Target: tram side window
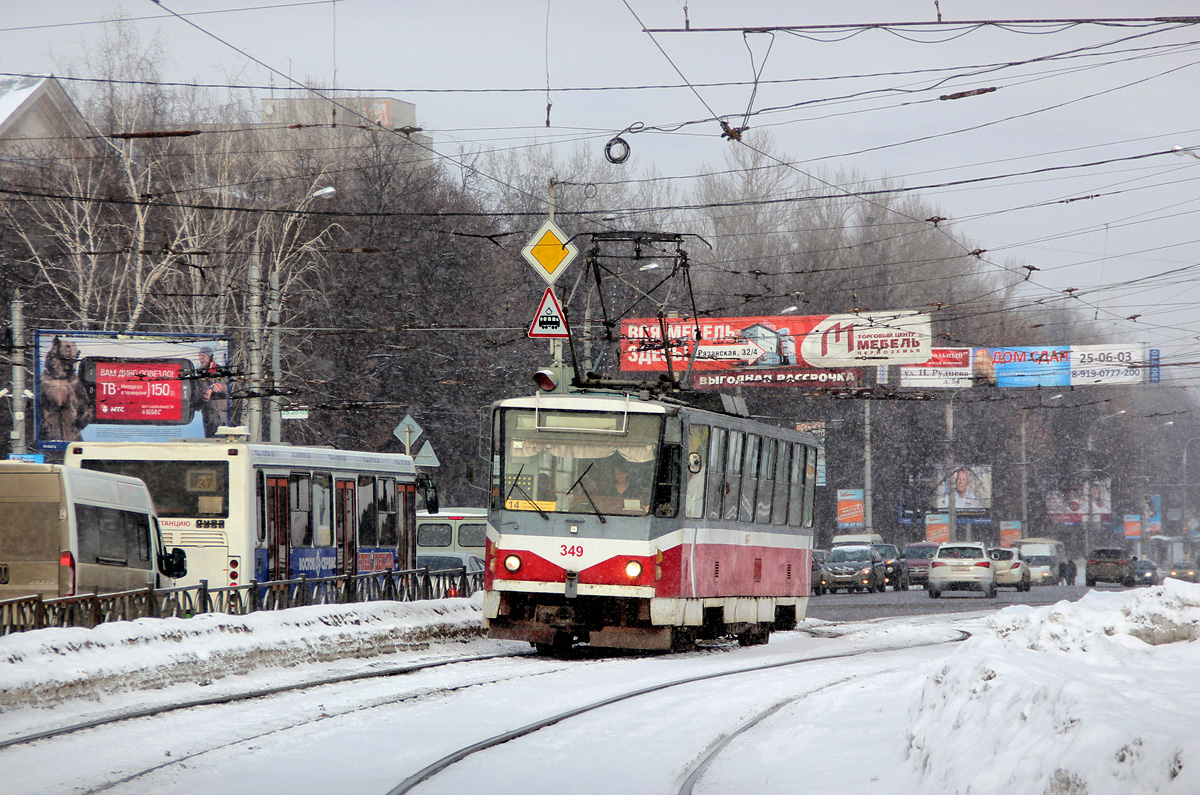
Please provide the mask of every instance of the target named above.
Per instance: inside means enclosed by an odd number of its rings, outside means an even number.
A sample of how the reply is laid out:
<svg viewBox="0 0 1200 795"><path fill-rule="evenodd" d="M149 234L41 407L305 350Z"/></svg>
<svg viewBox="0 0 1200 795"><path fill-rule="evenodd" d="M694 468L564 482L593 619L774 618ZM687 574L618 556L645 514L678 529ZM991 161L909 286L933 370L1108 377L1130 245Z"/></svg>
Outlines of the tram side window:
<svg viewBox="0 0 1200 795"><path fill-rule="evenodd" d="M771 522L771 509L774 486L775 463L777 448L777 439L763 438L760 456L758 495L755 517L755 522L765 524Z"/></svg>
<svg viewBox="0 0 1200 795"><path fill-rule="evenodd" d="M358 476L358 503L360 510L358 526L359 533L358 544L360 548L369 548L378 546L378 533L377 518L378 512L375 494L375 478L371 476Z"/></svg>
<svg viewBox="0 0 1200 795"><path fill-rule="evenodd" d="M804 474L806 463L805 447L797 442L794 446L794 452L791 470L788 511L789 519L789 524L796 526L804 526L803 500L804 496Z"/></svg>
<svg viewBox="0 0 1200 795"><path fill-rule="evenodd" d="M653 499L653 514L660 517L677 516L680 486L680 461L682 446L675 444L665 444L661 447L657 471L657 478Z"/></svg>
<svg viewBox="0 0 1200 795"><path fill-rule="evenodd" d="M687 483L685 495L685 518L702 518L704 514L705 481L708 470L706 458L709 454L709 426L692 425L689 430L687 452L685 463Z"/></svg>
<svg viewBox="0 0 1200 795"><path fill-rule="evenodd" d="M745 455L742 476L742 488L740 501L739 520L746 523L753 522L755 509L758 480L758 470L760 453L761 437L755 434L746 434Z"/></svg>
<svg viewBox="0 0 1200 795"><path fill-rule="evenodd" d="M804 510L803 527L812 527L814 522L814 508L817 462L818 450L814 447L806 447L807 459L805 470L805 478L803 502Z"/></svg>
<svg viewBox="0 0 1200 795"><path fill-rule="evenodd" d="M75 503L74 508L78 540L79 562L127 566L133 568L150 569L149 522L146 514Z"/></svg>
<svg viewBox="0 0 1200 795"><path fill-rule="evenodd" d="M378 544L383 547L395 547L398 541L397 528L397 505L396 484L394 478L378 478L376 482L376 491L378 503Z"/></svg>
<svg viewBox="0 0 1200 795"><path fill-rule="evenodd" d="M778 444L778 452L776 460L772 501L772 522L777 525L784 525L788 523L788 510L787 512L790 470L793 446L792 444L781 440Z"/></svg>
<svg viewBox="0 0 1200 795"><path fill-rule="evenodd" d="M708 466L709 473L706 486L705 509L705 517L709 519L721 519L723 514L723 497L726 490L725 467L725 456L727 448L727 430L722 428L713 428L709 447Z"/></svg>
<svg viewBox="0 0 1200 795"><path fill-rule="evenodd" d="M330 474L324 473L314 473L312 480L312 518L314 534L314 545L318 547L327 547L333 545L332 518L332 478Z"/></svg>
<svg viewBox="0 0 1200 795"><path fill-rule="evenodd" d="M310 475L306 474L290 474L289 479L290 544L291 547L311 547L313 540L313 528L311 518L311 488Z"/></svg>
<svg viewBox="0 0 1200 795"><path fill-rule="evenodd" d="M726 480L723 519L736 521L738 518L738 502L742 484L742 477L744 434L739 431L730 430L728 447Z"/></svg>

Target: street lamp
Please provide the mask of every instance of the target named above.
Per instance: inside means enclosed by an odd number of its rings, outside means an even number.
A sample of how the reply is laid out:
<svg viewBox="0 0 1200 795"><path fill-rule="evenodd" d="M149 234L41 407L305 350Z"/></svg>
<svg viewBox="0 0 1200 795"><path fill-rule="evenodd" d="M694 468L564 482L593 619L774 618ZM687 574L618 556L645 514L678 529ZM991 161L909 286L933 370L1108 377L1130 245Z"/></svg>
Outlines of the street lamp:
<svg viewBox="0 0 1200 795"><path fill-rule="evenodd" d="M1026 442L1026 425L1028 412L1031 408L1044 407L1045 403L1035 407L1023 408L1021 416L1021 457L1022 477L1021 486L1022 508L1022 535L1029 533L1027 482L1028 478L1028 465L1026 453L1027 449ZM1064 398L1064 394L1057 394L1047 399L1051 402Z"/></svg>
<svg viewBox="0 0 1200 795"><path fill-rule="evenodd" d="M954 424L953 411L954 401L958 394L973 388L971 385L954 390L951 395L945 411L945 422L947 435L946 468L944 479L946 484L948 499L948 526L950 541L954 542L959 540L957 536L956 484L950 483L950 478L956 477L953 452L954 438ZM971 541L969 528L966 541Z"/></svg>
<svg viewBox="0 0 1200 795"><path fill-rule="evenodd" d="M1086 483L1087 497L1087 523L1085 531L1085 553L1092 548L1092 538L1094 534L1094 508L1092 490L1092 453L1094 449L1094 428L1099 422L1126 414L1126 410L1121 410L1112 414L1103 416L1093 421L1089 426L1086 449L1087 453L1087 479Z"/></svg>

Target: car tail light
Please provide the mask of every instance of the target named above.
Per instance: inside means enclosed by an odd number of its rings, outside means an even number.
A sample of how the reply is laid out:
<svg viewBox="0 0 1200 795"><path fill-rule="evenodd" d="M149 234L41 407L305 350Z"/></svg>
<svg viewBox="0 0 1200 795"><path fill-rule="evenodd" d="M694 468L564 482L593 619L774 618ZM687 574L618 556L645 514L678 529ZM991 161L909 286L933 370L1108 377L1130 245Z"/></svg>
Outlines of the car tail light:
<svg viewBox="0 0 1200 795"><path fill-rule="evenodd" d="M1017 561L1012 564L1012 570L1016 570L1020 568L1021 566L1021 561Z"/></svg>
<svg viewBox="0 0 1200 795"><path fill-rule="evenodd" d="M1096 565L1097 561L1093 559L1087 559L1086 563L1089 565Z"/></svg>
<svg viewBox="0 0 1200 795"><path fill-rule="evenodd" d="M973 565L978 567L989 568L991 567L991 561L978 561Z"/></svg>
<svg viewBox="0 0 1200 795"><path fill-rule="evenodd" d="M1127 559L1122 559L1124 560L1117 561L1117 565L1128 565L1130 561Z"/></svg>
<svg viewBox="0 0 1200 795"><path fill-rule="evenodd" d="M945 561L935 560L931 562L931 567L939 567L948 565Z"/></svg>
<svg viewBox="0 0 1200 795"><path fill-rule="evenodd" d="M76 566L72 551L62 551L60 554L60 567L67 570L64 572L60 572L60 584L67 585L67 592L63 595L74 595L76 583Z"/></svg>

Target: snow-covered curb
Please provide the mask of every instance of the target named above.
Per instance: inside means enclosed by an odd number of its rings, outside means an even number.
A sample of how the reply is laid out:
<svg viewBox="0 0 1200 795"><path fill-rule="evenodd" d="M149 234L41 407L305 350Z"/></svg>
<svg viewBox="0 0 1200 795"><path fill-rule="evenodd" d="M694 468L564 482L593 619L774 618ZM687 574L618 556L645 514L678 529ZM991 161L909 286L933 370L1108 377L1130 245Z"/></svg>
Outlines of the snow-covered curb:
<svg viewBox="0 0 1200 795"><path fill-rule="evenodd" d="M0 714L17 709L48 706L79 698L95 699L121 692L161 688L183 683L203 685L224 677L247 673L264 667L287 668L299 665L423 650L432 642L478 639L481 635L481 601L478 595L471 599L452 599L409 603L387 602L302 608L237 616L206 614L187 619L143 619L102 625L94 629L48 629L0 637Z"/></svg>

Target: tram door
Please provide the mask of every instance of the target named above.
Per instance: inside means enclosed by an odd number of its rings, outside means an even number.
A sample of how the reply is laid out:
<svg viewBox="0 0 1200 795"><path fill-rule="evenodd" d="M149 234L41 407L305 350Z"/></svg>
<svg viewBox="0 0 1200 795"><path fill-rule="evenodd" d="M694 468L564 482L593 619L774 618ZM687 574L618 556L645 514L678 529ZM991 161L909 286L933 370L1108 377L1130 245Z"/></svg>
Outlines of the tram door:
<svg viewBox="0 0 1200 795"><path fill-rule="evenodd" d="M335 485L334 525L335 529L335 543L337 550L337 574L356 574L356 520L355 498L356 480L338 480Z"/></svg>
<svg viewBox="0 0 1200 795"><path fill-rule="evenodd" d="M289 521L288 480L287 476L266 476L266 506L268 561L268 575L270 580L283 580L288 578L289 548Z"/></svg>

